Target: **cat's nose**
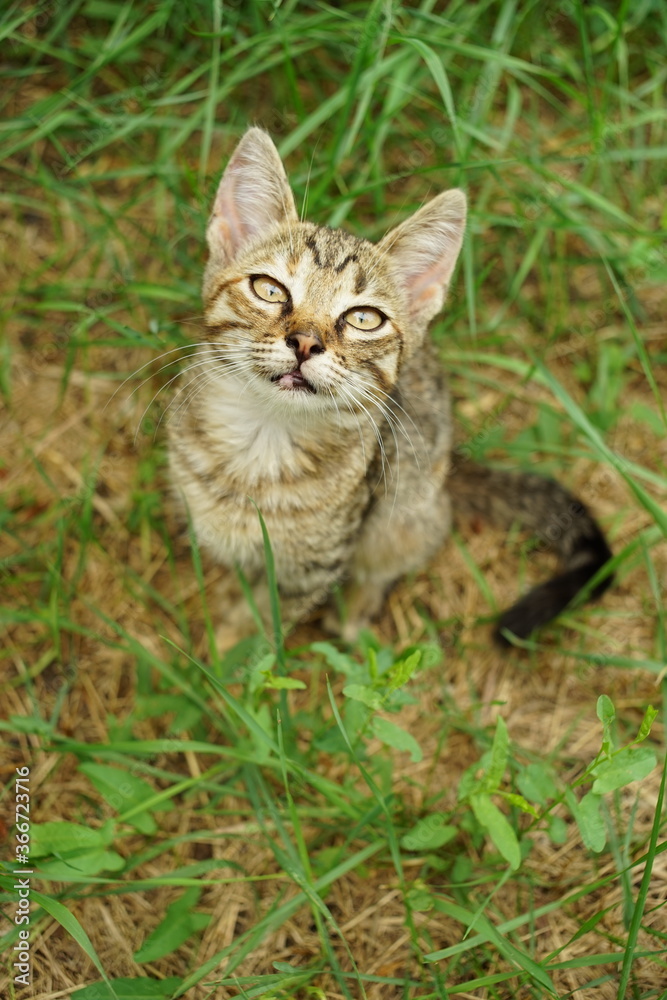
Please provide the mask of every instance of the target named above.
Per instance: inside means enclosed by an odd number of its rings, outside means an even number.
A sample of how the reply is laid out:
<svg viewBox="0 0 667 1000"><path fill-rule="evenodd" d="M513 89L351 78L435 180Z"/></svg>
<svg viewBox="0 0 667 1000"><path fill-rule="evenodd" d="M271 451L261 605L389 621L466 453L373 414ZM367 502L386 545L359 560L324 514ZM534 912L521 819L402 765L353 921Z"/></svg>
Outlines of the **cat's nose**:
<svg viewBox="0 0 667 1000"><path fill-rule="evenodd" d="M311 356L323 353L325 349L323 342L319 335L315 333L306 333L298 332L287 336L286 341L287 345L294 350L299 364L309 359Z"/></svg>

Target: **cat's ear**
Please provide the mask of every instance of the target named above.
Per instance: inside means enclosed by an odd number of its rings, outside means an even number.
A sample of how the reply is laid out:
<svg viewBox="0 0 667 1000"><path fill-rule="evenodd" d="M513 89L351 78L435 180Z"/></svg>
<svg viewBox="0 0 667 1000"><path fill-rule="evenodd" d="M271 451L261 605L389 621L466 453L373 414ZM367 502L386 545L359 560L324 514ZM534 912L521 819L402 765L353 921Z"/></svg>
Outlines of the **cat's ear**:
<svg viewBox="0 0 667 1000"><path fill-rule="evenodd" d="M436 196L408 219L385 236L378 247L388 256L396 275L403 285L413 317L425 323L440 311L462 245L466 216L466 197L462 190L454 189Z"/></svg>
<svg viewBox="0 0 667 1000"><path fill-rule="evenodd" d="M298 218L294 200L281 159L274 144L266 132L253 126L245 134L237 146L221 179L207 230L207 239L211 255L226 264L233 260L244 246L265 233L276 223L295 222Z"/></svg>

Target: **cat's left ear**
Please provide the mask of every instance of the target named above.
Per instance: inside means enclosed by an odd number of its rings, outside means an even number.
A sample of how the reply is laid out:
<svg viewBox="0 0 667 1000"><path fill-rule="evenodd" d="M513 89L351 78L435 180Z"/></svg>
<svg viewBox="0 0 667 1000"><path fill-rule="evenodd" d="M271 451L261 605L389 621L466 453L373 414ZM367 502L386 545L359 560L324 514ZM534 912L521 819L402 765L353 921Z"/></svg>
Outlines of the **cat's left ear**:
<svg viewBox="0 0 667 1000"><path fill-rule="evenodd" d="M294 198L279 154L269 135L261 129L253 127L246 132L237 146L221 179L207 230L207 239L211 255L218 264L229 264L245 245L266 234L274 224L298 221Z"/></svg>
<svg viewBox="0 0 667 1000"><path fill-rule="evenodd" d="M435 197L399 226L389 232L378 246L388 257L398 278L405 290L413 317L426 323L440 311L462 245L466 216L466 197L462 190L454 189Z"/></svg>

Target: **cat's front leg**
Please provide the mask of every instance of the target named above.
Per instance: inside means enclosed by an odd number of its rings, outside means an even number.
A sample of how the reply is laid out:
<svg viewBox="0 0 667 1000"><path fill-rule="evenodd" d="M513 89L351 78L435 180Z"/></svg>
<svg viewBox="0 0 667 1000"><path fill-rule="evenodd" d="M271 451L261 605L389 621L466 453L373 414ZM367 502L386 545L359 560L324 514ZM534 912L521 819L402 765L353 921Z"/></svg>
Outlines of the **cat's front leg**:
<svg viewBox="0 0 667 1000"><path fill-rule="evenodd" d="M448 536L451 523L450 501L439 478L424 478L409 487L404 487L398 496L389 494L378 502L365 522L356 548L350 580L344 591L346 614L345 619L338 631L345 640L353 642L361 629L368 628L381 611L388 592L397 581L406 574L423 568L438 550Z"/></svg>

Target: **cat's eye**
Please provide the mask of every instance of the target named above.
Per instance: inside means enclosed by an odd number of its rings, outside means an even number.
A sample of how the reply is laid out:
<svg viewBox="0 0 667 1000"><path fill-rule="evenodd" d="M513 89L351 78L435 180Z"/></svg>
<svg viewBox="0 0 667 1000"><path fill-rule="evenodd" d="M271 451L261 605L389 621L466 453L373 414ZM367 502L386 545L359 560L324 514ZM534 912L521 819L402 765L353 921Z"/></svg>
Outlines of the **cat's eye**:
<svg viewBox="0 0 667 1000"><path fill-rule="evenodd" d="M363 331L373 331L379 329L385 321L386 317L380 312L372 308L362 307L349 310L344 317L346 322L355 329Z"/></svg>
<svg viewBox="0 0 667 1000"><path fill-rule="evenodd" d="M288 301L289 295L284 286L272 279L266 276L257 276L251 278L251 286L256 295L261 299L267 302L283 303Z"/></svg>

